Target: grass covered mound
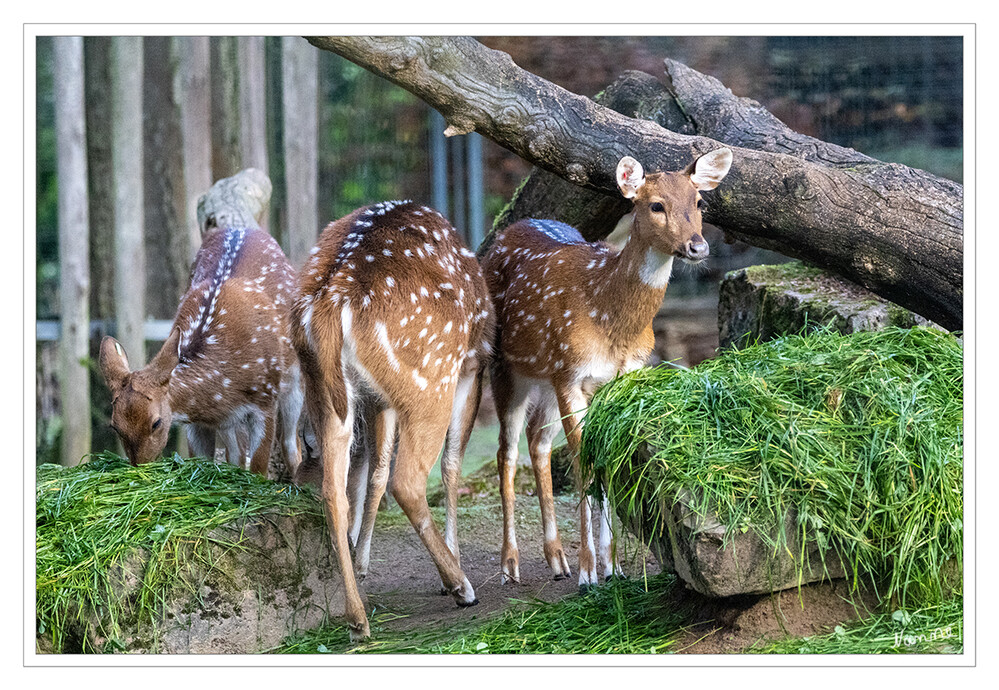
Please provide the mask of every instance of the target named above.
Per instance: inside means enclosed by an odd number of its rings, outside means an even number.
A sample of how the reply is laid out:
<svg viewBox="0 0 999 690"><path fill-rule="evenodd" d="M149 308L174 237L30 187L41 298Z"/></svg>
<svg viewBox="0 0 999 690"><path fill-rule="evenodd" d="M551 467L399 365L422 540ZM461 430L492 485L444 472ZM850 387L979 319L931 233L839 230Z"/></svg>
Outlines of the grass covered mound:
<svg viewBox="0 0 999 690"><path fill-rule="evenodd" d="M796 512L800 543L810 540L841 558L855 587L862 581L877 588L880 598L905 606L941 602L952 589L961 589L963 524L962 467L962 346L952 335L917 327L841 335L825 332L793 336L725 353L688 371L660 367L632 372L599 389L592 402L583 431L582 464L606 490L620 513L644 526L646 536L661 537L666 524L664 515L680 492L690 492L697 514L717 516L729 531L753 529L775 552L787 542L779 527L790 508ZM639 463L637 451L647 444L652 458Z"/></svg>
<svg viewBox="0 0 999 690"><path fill-rule="evenodd" d="M128 607L136 609L140 620L149 620L159 612L163 599L187 557L197 558L215 528L258 515L322 515L322 507L309 490L274 482L229 465L220 465L204 460L183 460L179 456L136 467L114 454L101 454L72 469L49 464L37 468L36 489L36 614L38 634L51 639L53 651L62 652L70 624L96 611L113 629L101 631L112 640L121 634L115 629ZM142 582L138 603L121 601L111 574L139 550L149 555L142 573L135 573Z"/></svg>

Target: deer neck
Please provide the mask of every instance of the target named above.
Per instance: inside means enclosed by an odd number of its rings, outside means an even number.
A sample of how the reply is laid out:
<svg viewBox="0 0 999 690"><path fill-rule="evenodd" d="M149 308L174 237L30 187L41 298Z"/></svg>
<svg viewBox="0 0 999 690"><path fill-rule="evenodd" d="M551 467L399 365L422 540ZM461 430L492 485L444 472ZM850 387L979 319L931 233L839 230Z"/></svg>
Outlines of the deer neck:
<svg viewBox="0 0 999 690"><path fill-rule="evenodd" d="M632 233L619 253L609 257L593 290L592 295L597 311L608 316L602 325L606 328L612 341L624 344L635 341L651 323L663 300L671 273L674 258L640 242Z"/></svg>

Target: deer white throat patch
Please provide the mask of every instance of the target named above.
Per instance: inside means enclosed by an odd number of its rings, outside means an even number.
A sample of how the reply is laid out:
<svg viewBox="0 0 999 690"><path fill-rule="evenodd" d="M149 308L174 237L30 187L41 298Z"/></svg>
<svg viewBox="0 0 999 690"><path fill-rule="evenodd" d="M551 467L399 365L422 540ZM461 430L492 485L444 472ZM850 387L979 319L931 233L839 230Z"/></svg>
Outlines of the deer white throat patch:
<svg viewBox="0 0 999 690"><path fill-rule="evenodd" d="M665 289L670 278L674 257L660 252L650 247L646 252L643 262L639 269L639 274L641 281L653 289Z"/></svg>

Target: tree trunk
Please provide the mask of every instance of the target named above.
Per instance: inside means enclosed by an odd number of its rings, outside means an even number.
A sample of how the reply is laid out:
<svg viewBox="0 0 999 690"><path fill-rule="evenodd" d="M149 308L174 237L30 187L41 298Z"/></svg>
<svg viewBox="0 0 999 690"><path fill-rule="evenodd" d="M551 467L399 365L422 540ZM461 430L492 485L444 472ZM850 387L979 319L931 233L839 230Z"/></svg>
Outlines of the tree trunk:
<svg viewBox="0 0 999 690"><path fill-rule="evenodd" d="M283 88L283 122L285 179L288 237L288 256L293 266L303 265L318 236L319 224L317 201L318 160L317 156L318 126L318 56L301 38L285 36L282 40Z"/></svg>
<svg viewBox="0 0 999 690"><path fill-rule="evenodd" d="M856 156L818 163L801 156L807 144L790 154L756 150L732 145L735 163L721 187L709 195L705 219L741 240L819 264L950 329L961 329L963 305L963 191L961 186L897 164L887 164ZM679 170L701 154L721 146L715 139L674 133L653 122L625 117L518 68L506 54L488 49L472 39L459 37L314 37L307 39L319 48L331 50L409 90L440 111L449 122L448 135L477 131L531 162L576 184L617 197L614 171L620 157L631 154L651 170ZM708 97L704 107L714 108ZM812 158L823 160L821 151Z"/></svg>
<svg viewBox="0 0 999 690"><path fill-rule="evenodd" d="M188 259L192 264L201 243L201 235L197 218L197 207L199 195L212 184L211 143L211 115L209 39L205 36L173 37L172 48L178 64L175 87L180 107L180 124L183 154L185 209L184 223L187 230Z"/></svg>
<svg viewBox="0 0 999 690"><path fill-rule="evenodd" d="M54 69L56 120L61 331L60 340L60 403L63 422L61 461L66 466L76 465L90 449L91 434L88 361L89 353L89 261L88 254L89 228L84 91L84 50L82 37L56 37L54 41Z"/></svg>
<svg viewBox="0 0 999 690"><path fill-rule="evenodd" d="M211 84L210 88L211 104L212 175L215 180L235 175L241 167L239 94L238 75L237 39L233 37L210 37Z"/></svg>
<svg viewBox="0 0 999 690"><path fill-rule="evenodd" d="M239 87L240 109L240 133L241 163L244 168L254 167L268 174L265 86L265 37L238 37Z"/></svg>
<svg viewBox="0 0 999 690"><path fill-rule="evenodd" d="M111 133L113 184L115 192L114 225L115 276L114 283L116 336L126 350L131 368L142 368L146 360L144 331L146 270L145 249L143 103L143 39L139 37L112 37L111 84Z"/></svg>
<svg viewBox="0 0 999 690"><path fill-rule="evenodd" d="M114 320L115 230L115 195L111 144L112 140L111 51L111 37L84 37L87 140L87 158L90 232L89 265L90 275L101 277L91 285L90 317L95 319Z"/></svg>
<svg viewBox="0 0 999 690"><path fill-rule="evenodd" d="M144 139L146 154L144 162L144 179L147 273L146 309L148 314L161 319L172 318L189 281L190 269L188 234L185 222L186 205L180 107L174 91L177 64L171 57L171 38L163 36L151 36L142 40L145 46L144 83L145 90L144 109L145 118Z"/></svg>

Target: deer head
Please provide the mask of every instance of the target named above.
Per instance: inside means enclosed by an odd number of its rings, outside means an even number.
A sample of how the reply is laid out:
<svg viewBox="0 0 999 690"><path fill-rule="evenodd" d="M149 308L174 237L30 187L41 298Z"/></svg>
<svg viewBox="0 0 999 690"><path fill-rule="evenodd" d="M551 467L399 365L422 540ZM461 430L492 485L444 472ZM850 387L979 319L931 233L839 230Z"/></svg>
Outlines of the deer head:
<svg viewBox="0 0 999 690"><path fill-rule="evenodd" d="M646 175L641 164L633 158L626 156L618 163L616 176L622 196L634 200L634 216L632 236L644 245L664 256L675 256L690 262L698 262L708 257L709 248L701 233L702 226L701 211L703 204L699 192L716 188L728 172L732 161L732 152L726 148L721 148L698 157L686 170L679 172L663 172Z"/></svg>
<svg viewBox="0 0 999 690"><path fill-rule="evenodd" d="M121 440L130 462L134 465L150 462L159 456L166 444L173 416L169 396L169 382L179 359L180 330L175 328L154 359L143 369L131 373L124 348L113 337L105 336L101 342L99 364L112 396L111 426Z"/></svg>

